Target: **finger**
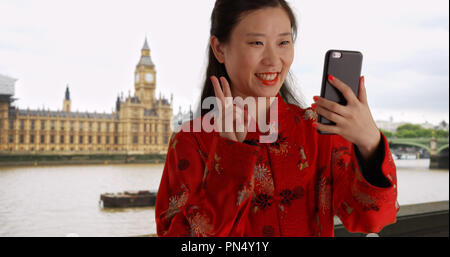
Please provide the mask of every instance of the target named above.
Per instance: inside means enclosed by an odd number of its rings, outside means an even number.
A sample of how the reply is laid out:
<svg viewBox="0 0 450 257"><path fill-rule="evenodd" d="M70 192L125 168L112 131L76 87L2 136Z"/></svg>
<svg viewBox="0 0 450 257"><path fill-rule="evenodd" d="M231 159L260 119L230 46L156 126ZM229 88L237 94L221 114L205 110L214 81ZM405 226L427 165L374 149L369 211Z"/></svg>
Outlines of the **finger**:
<svg viewBox="0 0 450 257"><path fill-rule="evenodd" d="M247 131L247 130L250 125L249 126L250 121L248 112L245 108L243 109L237 106L236 107L236 126L240 126L235 128L237 132L242 132Z"/></svg>
<svg viewBox="0 0 450 257"><path fill-rule="evenodd" d="M337 124L341 124L345 119L344 117L340 115L323 108L319 106L316 108L316 112L321 115L327 119L336 123Z"/></svg>
<svg viewBox="0 0 450 257"><path fill-rule="evenodd" d="M357 98L356 96L352 90L348 85L341 81L337 78L331 75L329 75L328 78L329 82L336 88L341 92L347 101L347 103L353 103L359 100Z"/></svg>
<svg viewBox="0 0 450 257"><path fill-rule="evenodd" d="M238 132L244 132L245 130L246 125L245 118L245 114L243 110L240 107L236 106L235 107L235 116L236 114L235 120L235 124L236 128L235 131Z"/></svg>
<svg viewBox="0 0 450 257"><path fill-rule="evenodd" d="M339 134L340 130L337 126L333 125L325 125L314 121L313 126L314 127L318 130L325 133Z"/></svg>
<svg viewBox="0 0 450 257"><path fill-rule="evenodd" d="M247 129L246 127L244 132L237 132L236 135L237 139L239 142L243 142L245 140L247 133Z"/></svg>
<svg viewBox="0 0 450 257"><path fill-rule="evenodd" d="M224 108L225 102L224 95L222 89L221 89L219 81L216 76L211 76L210 79L213 85L214 90L215 94L215 95L221 102L220 106L221 104Z"/></svg>
<svg viewBox="0 0 450 257"><path fill-rule="evenodd" d="M221 132L220 136L221 134L221 136L234 141L238 141L238 138L237 138L235 133L231 132Z"/></svg>
<svg viewBox="0 0 450 257"><path fill-rule="evenodd" d="M221 78L220 76L220 80L223 87L224 96L227 97L232 97L230 86L226 78L222 76Z"/></svg>
<svg viewBox="0 0 450 257"><path fill-rule="evenodd" d="M360 80L359 90L359 94L358 98L363 104L368 105L367 96L367 94L365 86L365 78L363 75Z"/></svg>
<svg viewBox="0 0 450 257"><path fill-rule="evenodd" d="M221 132L226 131L226 127L224 130L224 126L226 126L225 118L227 116L223 113L226 111L225 105L225 101L222 89L221 89L219 81L216 76L211 76L210 79L213 85L213 87L216 99L218 106L218 118L216 126L217 126L219 131Z"/></svg>
<svg viewBox="0 0 450 257"><path fill-rule="evenodd" d="M247 125L249 121L250 115L248 112L248 106L246 105L244 105L244 120L246 124Z"/></svg>
<svg viewBox="0 0 450 257"><path fill-rule="evenodd" d="M234 104L242 110L244 114L245 120L247 120L253 118L254 115L249 112L249 108L248 104L242 104L241 102L237 101L232 103Z"/></svg>
<svg viewBox="0 0 450 257"><path fill-rule="evenodd" d="M321 97L317 96L314 97L315 104L319 107L320 107L324 108L341 116L346 117L348 116L348 112L345 106L344 106L340 104Z"/></svg>
<svg viewBox="0 0 450 257"><path fill-rule="evenodd" d="M224 76L220 77L220 81L222 86L225 100L225 106L227 107L233 105L233 99L231 94L231 90L228 82Z"/></svg>
<svg viewBox="0 0 450 257"><path fill-rule="evenodd" d="M225 124L225 132L234 132L234 119L235 121L234 114L235 112L234 107L233 105L226 105L223 120Z"/></svg>
<svg viewBox="0 0 450 257"><path fill-rule="evenodd" d="M243 108L242 108L238 106L235 107L236 111L236 134L235 132L238 141L242 143L245 139L248 131L248 120L246 117L246 112L245 107Z"/></svg>
<svg viewBox="0 0 450 257"><path fill-rule="evenodd" d="M223 134L225 137L235 141L239 141L239 140L236 135L234 126L235 122L234 117L234 108L236 108L232 105L228 105L225 110L225 114L223 118L225 125L225 129L223 133Z"/></svg>

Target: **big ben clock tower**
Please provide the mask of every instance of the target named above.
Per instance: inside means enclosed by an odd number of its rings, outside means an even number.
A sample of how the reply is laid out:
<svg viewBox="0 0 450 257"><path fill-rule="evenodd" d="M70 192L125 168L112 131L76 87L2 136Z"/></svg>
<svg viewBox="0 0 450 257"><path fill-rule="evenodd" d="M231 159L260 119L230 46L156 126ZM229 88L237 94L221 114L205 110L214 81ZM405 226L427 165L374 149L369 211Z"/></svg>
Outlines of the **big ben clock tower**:
<svg viewBox="0 0 450 257"><path fill-rule="evenodd" d="M152 61L150 54L150 49L147 42L147 39L145 39L144 45L141 51L141 57L139 62L136 67L135 74L135 95L144 105L147 109L152 109L155 102L156 73L154 64Z"/></svg>

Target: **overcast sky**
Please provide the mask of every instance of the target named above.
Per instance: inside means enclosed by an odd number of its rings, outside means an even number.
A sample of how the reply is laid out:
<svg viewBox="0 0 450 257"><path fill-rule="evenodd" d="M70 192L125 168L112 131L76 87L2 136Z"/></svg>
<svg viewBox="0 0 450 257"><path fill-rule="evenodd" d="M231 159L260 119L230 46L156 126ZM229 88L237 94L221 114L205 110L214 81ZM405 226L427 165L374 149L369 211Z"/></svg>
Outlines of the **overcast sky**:
<svg viewBox="0 0 450 257"><path fill-rule="evenodd" d="M190 104L197 103L206 66L206 53L209 35L210 15L214 4L213 0L187 1L183 0L103 1L0 0L0 73L17 79L15 91L16 105L21 108L61 110L66 84L70 87L73 111L110 112L114 107L116 97L122 92L126 96L134 91L134 72L146 35L157 72L157 97L160 92L168 98L174 93L174 114L181 105L183 111L188 110ZM325 52L329 49L359 50L364 54L363 67L371 110L376 120L387 120L391 115L395 121L428 122L437 123L449 119L449 0L414 1L398 0L359 1L353 0L328 1L290 0L298 19L299 31L294 62L291 69L308 106L312 103L312 96L319 94Z"/></svg>

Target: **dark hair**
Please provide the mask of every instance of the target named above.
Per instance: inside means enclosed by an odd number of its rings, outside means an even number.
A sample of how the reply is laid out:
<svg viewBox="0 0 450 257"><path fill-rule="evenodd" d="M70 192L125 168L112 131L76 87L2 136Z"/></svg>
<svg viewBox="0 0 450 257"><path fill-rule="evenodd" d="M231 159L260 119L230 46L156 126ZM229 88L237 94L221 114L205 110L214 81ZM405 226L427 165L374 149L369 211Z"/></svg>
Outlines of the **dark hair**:
<svg viewBox="0 0 450 257"><path fill-rule="evenodd" d="M295 43L297 35L297 24L295 16L288 3L284 0L216 0L214 8L211 17L211 23L210 36L216 36L221 43L225 43L229 42L232 30L239 22L245 13L265 8L283 7L290 19L292 36ZM197 109L201 111L200 115L202 116L212 110L210 109L201 109L201 105L204 99L211 96L215 96L213 86L209 78L214 75L218 77L223 76L229 81L231 81L226 71L225 65L218 62L211 48L210 44L208 44L208 61L207 68L199 105ZM280 95L286 102L302 106L303 102L296 97L292 87L291 87L292 79L292 75L289 71L288 77L280 89ZM291 82L285 82L289 79Z"/></svg>

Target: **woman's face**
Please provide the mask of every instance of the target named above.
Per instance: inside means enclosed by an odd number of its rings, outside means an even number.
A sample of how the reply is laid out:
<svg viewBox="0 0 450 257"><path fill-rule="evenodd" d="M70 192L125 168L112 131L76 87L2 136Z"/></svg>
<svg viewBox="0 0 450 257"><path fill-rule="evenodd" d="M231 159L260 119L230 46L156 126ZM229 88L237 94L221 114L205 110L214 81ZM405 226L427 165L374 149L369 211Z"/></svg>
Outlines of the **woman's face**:
<svg viewBox="0 0 450 257"><path fill-rule="evenodd" d="M266 8L250 12L244 15L240 22L232 30L230 39L228 43L222 45L216 44L220 49L216 55L219 61L225 64L226 69L231 81L231 89L233 96L242 96L267 97L276 96L284 82L294 58L294 47L292 37L290 20L287 14L280 6L276 8Z"/></svg>

